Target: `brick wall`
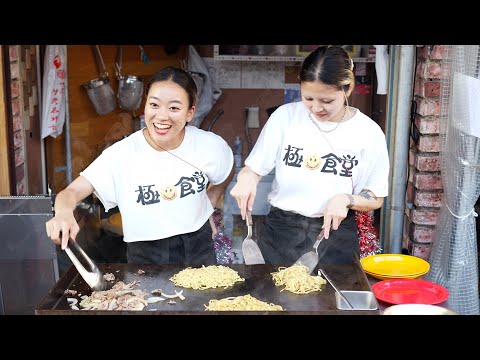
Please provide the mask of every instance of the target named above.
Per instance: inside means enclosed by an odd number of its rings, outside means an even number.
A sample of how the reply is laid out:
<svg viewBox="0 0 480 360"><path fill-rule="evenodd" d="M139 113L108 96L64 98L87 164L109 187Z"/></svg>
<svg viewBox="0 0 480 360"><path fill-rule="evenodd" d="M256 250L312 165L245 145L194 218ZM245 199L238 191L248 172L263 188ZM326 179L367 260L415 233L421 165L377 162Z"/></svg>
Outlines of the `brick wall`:
<svg viewBox="0 0 480 360"><path fill-rule="evenodd" d="M408 250L409 254L428 260L434 238L434 228L439 214L440 204L443 194L443 186L440 172L439 155L439 138L440 88L441 68L443 53L443 45L425 46L417 48L417 57L414 92L414 100L417 104L414 125L412 133L418 136L410 136L409 165L409 175L407 189L407 209L405 214L403 242L403 248Z"/></svg>
<svg viewBox="0 0 480 360"><path fill-rule="evenodd" d="M11 45L9 48L10 75L11 107L12 114L9 114L13 120L13 137L15 165L15 169L16 195L22 195L26 194L25 161L25 151L24 130L22 109L23 111L23 95L22 97L23 87L21 76L21 45Z"/></svg>
<svg viewBox="0 0 480 360"><path fill-rule="evenodd" d="M30 133L33 126L38 126L38 119L37 79L35 59L36 59L36 45L9 45L9 62L10 76L9 80L10 88L11 114L8 115L12 122L13 137L14 165L16 195L25 195L29 194L29 188L27 160L27 148L25 134Z"/></svg>

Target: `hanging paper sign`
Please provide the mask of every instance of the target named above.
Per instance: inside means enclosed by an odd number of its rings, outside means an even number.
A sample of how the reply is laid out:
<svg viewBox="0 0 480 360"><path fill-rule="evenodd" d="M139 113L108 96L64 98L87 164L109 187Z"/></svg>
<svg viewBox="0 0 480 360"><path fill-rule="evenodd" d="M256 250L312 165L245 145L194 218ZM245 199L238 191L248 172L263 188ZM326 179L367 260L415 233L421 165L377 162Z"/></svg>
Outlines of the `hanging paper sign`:
<svg viewBox="0 0 480 360"><path fill-rule="evenodd" d="M47 45L45 54L42 90L43 100L42 105L42 139L48 136L56 137L62 133L63 125L65 121L65 104L66 66L66 45Z"/></svg>

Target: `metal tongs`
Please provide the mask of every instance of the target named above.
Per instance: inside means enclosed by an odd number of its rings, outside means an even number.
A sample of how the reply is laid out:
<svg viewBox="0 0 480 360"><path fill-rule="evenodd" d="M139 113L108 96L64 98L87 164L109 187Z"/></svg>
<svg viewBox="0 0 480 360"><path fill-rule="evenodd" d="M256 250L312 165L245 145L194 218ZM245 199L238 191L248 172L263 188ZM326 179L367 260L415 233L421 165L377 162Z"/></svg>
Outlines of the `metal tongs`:
<svg viewBox="0 0 480 360"><path fill-rule="evenodd" d="M84 251L79 244L71 239L69 239L69 243L65 250L67 254L78 271L87 284L95 291L102 291L107 289L107 283L98 267ZM70 244L72 244L78 252L86 261L91 269L91 271L87 271L85 268L74 254L70 248Z"/></svg>

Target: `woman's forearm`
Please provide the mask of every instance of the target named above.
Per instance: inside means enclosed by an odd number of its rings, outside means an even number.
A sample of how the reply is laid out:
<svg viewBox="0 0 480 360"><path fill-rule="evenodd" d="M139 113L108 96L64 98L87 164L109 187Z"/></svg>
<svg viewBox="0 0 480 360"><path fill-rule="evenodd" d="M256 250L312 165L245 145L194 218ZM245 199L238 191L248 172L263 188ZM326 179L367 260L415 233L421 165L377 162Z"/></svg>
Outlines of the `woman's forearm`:
<svg viewBox="0 0 480 360"><path fill-rule="evenodd" d="M346 202L346 207L353 210L366 212L378 209L383 205L384 197L377 198L374 193L369 190L363 190L358 194L353 195L349 194L345 194Z"/></svg>
<svg viewBox="0 0 480 360"><path fill-rule="evenodd" d="M55 203L54 208L56 213L65 212L63 211L73 212L77 205L77 203L93 193L94 189L92 185L83 176L79 176L79 177L63 190L58 193L55 199Z"/></svg>

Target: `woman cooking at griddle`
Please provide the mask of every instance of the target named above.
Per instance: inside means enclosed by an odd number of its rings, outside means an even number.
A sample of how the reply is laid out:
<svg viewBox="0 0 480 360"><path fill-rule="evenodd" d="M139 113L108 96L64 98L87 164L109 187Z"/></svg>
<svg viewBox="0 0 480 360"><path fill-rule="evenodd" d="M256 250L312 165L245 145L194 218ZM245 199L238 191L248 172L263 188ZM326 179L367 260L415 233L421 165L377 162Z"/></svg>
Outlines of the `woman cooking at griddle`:
<svg viewBox="0 0 480 360"><path fill-rule="evenodd" d="M195 82L188 72L174 67L167 67L155 74L146 86L146 102L144 111L146 127L107 148L69 185L55 197L55 216L46 223L46 232L53 242L65 249L70 238L75 239L80 229L74 215L77 203L93 193L99 198L107 211L117 206L122 216L123 236L127 246L127 259L129 263L146 264L166 264L209 265L216 264L213 236L216 231L212 216L216 204L234 175L234 162L231 148L222 137L187 124L193 120L197 98L197 88Z"/></svg>
<svg viewBox="0 0 480 360"><path fill-rule="evenodd" d="M359 256L359 246L356 221L352 210L369 211L380 208L388 191L389 160L384 133L376 123L358 109L349 105L349 98L354 89L355 79L353 71L354 63L345 50L339 46L320 46L305 58L299 76L302 100L280 106L272 113L264 127L253 149L245 161L245 167L239 172L236 184L229 193L237 200L243 220L247 209L252 210L260 178L275 169L275 176L268 199L272 207L258 235L258 244L267 263L289 266L311 249L322 228L326 240L320 243L318 250L322 264L337 263L351 263L354 251Z"/></svg>

